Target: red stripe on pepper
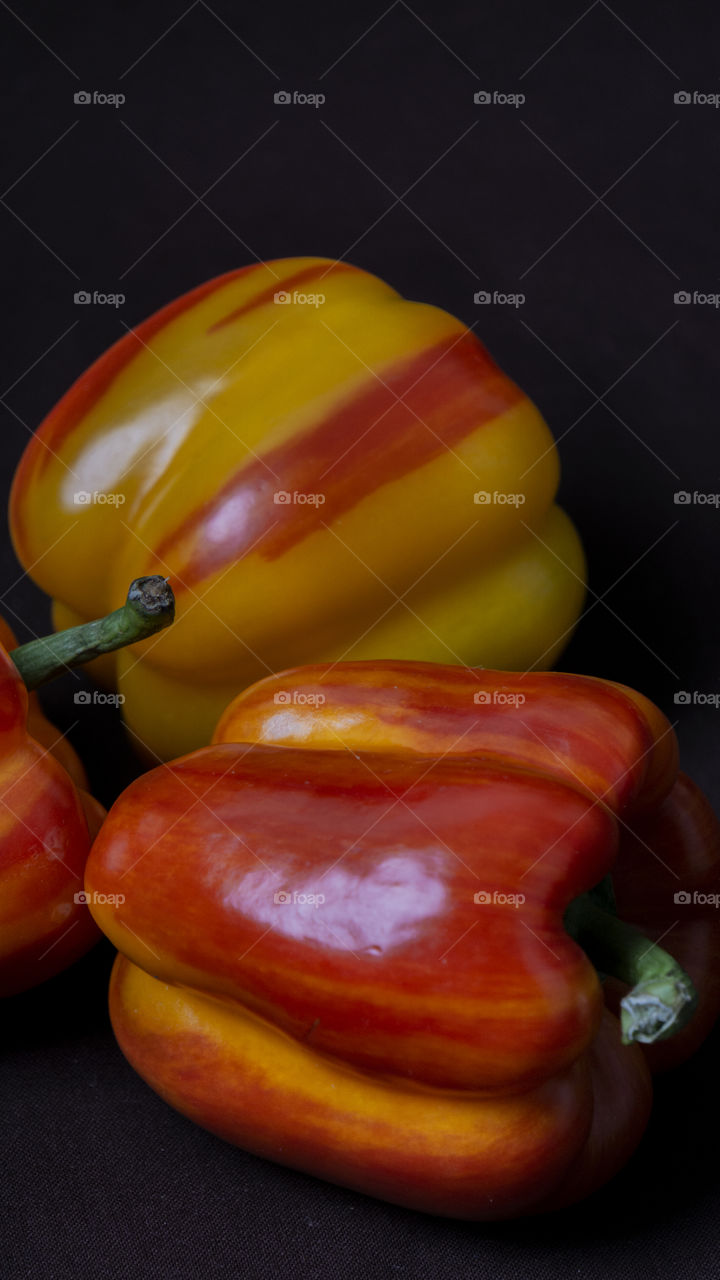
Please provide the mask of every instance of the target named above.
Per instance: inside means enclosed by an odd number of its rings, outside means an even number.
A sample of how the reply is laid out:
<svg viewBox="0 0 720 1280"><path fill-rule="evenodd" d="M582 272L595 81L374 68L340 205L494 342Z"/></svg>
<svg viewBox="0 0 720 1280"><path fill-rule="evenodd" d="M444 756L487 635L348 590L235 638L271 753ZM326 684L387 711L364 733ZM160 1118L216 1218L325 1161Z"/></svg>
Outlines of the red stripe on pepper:
<svg viewBox="0 0 720 1280"><path fill-rule="evenodd" d="M448 338L389 368L381 376L373 374L368 385L309 431L296 435L261 458L249 460L220 491L159 543L156 556L178 575L178 587L191 586L252 549L270 561L359 503L367 494L427 464L522 400L525 394L500 371L478 339L470 332ZM278 491L317 492L318 480L326 471L329 475L322 508L309 504L277 504L273 498ZM353 447L362 436L363 466L359 469Z"/></svg>

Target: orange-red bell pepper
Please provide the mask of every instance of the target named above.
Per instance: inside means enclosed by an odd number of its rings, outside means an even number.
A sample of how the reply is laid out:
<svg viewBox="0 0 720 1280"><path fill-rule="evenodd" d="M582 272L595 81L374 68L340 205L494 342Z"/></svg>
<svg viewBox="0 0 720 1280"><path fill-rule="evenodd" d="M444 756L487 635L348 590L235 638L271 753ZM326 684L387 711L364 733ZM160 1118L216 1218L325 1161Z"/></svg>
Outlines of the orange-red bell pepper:
<svg viewBox="0 0 720 1280"><path fill-rule="evenodd" d="M152 633L172 621L173 596L164 580L155 578L132 583L125 607L109 617L17 648L12 630L0 619L0 996L16 994L60 972L89 949L101 936L86 905L83 883L85 864L92 843L106 812L88 792L85 771L72 747L45 718L35 694L28 692L69 667Z"/></svg>
<svg viewBox="0 0 720 1280"><path fill-rule="evenodd" d="M27 728L29 736L51 753L59 762L79 789L87 791L89 785L86 771L80 758L70 743L46 717L36 692L27 692ZM0 645L8 653L18 648L16 635L6 620L0 617Z"/></svg>
<svg viewBox="0 0 720 1280"><path fill-rule="evenodd" d="M12 630L2 622L0 652L0 702L2 709L0 744L0 996L20 992L61 971L88 950L101 935L77 891L82 891L84 867L91 844L105 816L104 808L89 793L83 767L74 750L43 715L35 698L29 705L29 695L7 649L16 647Z"/></svg>
<svg viewBox="0 0 720 1280"><path fill-rule="evenodd" d="M621 1167L641 1136L651 1105L650 1075L641 1047L677 1032L678 1056L695 1046L693 985L673 956L673 929L658 947L599 905L611 871L641 924L646 903L632 899L633 864L643 855L656 862L657 931L673 894L718 884L718 824L702 795L678 774L677 742L668 721L646 698L616 683L565 674L512 674L415 663L381 662L298 668L261 682L235 699L217 727L214 744L142 776L115 803L87 861L86 886L92 894L123 895L122 904L95 901L94 918L120 950L111 984L111 1016L120 1047L141 1075L170 1103L217 1134L267 1157L404 1205L463 1218L496 1218L556 1207L589 1192ZM626 983L619 1021L604 1006L602 985L592 961ZM687 957L704 1003L703 1030L718 1002L706 983L706 954ZM653 848L655 818L670 808L673 836Z"/></svg>

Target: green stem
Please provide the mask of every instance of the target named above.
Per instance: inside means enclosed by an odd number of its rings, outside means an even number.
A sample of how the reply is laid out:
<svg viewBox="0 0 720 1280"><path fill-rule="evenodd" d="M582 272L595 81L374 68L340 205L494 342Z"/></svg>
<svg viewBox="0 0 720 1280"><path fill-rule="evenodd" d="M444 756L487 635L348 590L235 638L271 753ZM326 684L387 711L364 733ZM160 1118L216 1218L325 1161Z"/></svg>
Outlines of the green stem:
<svg viewBox="0 0 720 1280"><path fill-rule="evenodd" d="M565 915L565 928L586 952L598 970L617 978L633 988L621 1001L620 1016L623 1043L650 1043L670 1037L686 1025L696 1009L697 994L689 976L673 957L635 928L601 907L590 894L584 894L569 905Z"/></svg>
<svg viewBox="0 0 720 1280"><path fill-rule="evenodd" d="M102 618L32 641L13 650L10 655L28 690L33 690L71 668L88 662L101 655L144 639L172 623L175 610L174 595L166 579L159 575L135 579L129 587L126 603L120 608Z"/></svg>

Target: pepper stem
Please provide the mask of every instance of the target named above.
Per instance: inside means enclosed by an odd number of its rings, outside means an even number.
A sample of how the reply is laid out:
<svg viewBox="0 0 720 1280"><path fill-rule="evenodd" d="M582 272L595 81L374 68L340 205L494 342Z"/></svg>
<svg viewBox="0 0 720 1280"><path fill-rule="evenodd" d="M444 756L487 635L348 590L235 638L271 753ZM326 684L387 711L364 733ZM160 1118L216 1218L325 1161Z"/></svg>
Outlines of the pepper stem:
<svg viewBox="0 0 720 1280"><path fill-rule="evenodd" d="M620 1003L620 1016L623 1044L638 1042L648 1044L671 1036L684 1027L694 1013L697 1003L697 993L689 976L673 957L635 928L601 907L590 894L585 894L570 903L565 915L565 928L582 947L599 970L624 982L632 988Z"/></svg>
<svg viewBox="0 0 720 1280"><path fill-rule="evenodd" d="M125 604L104 617L27 643L11 651L10 655L28 690L32 691L71 668L88 662L101 655L144 639L172 623L175 611L173 591L164 577L156 575L136 579L131 583Z"/></svg>

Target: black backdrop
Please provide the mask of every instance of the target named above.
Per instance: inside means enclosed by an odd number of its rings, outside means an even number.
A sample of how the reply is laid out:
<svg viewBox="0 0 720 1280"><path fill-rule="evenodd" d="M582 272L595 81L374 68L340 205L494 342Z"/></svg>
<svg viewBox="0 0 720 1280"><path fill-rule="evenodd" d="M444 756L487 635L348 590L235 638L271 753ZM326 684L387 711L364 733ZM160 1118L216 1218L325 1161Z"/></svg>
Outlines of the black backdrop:
<svg viewBox="0 0 720 1280"><path fill-rule="evenodd" d="M589 607L561 665L637 685L676 722L685 766L717 802L717 709L708 703L675 704L677 691L717 692L718 508L707 502L675 503L675 492L720 493L717 400L718 264L720 111L702 96L720 92L719 17L713 4L564 1L540 7L527 0L343 6L244 6L226 0L56 5L0 4L4 147L0 216L6 328L2 353L2 479L6 489L30 431L83 368L130 325L200 281L253 259L302 254L346 256L410 296L438 304L473 324L494 355L539 404L561 444L563 502L580 527L590 561ZM587 1204L535 1222L481 1226L435 1220L345 1192L231 1149L172 1112L134 1075L115 1048L104 1007L111 949L100 947L74 969L3 1008L3 1273L9 1277L190 1277L205 1269L218 1276L387 1277L679 1275L716 1273L717 1242L718 1036L683 1070L658 1082L652 1128L626 1171ZM54 718L85 756L97 794L109 804L137 768L111 710L85 708L77 724L67 676L44 699ZM49 628L48 604L21 571L5 536L1 608L23 639ZM121 307L74 304L78 289L126 295ZM523 305L474 305L478 290L525 294ZM326 95L321 106L275 103L278 91ZM124 94L123 104L75 102L76 93Z"/></svg>

